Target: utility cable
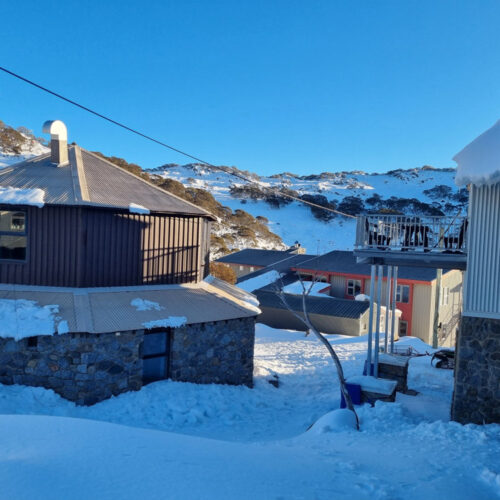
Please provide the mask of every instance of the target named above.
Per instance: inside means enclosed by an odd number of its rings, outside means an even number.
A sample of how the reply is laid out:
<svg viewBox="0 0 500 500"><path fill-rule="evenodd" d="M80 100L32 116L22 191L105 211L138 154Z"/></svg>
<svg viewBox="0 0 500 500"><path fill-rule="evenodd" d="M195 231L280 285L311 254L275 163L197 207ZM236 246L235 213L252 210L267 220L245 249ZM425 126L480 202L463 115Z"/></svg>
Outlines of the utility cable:
<svg viewBox="0 0 500 500"><path fill-rule="evenodd" d="M225 169L214 165L186 152L165 143L124 124L115 120L62 95L51 90L37 83L11 71L4 67L0 66L0 70L10 75L58 98L81 109L139 136L171 150L177 153L194 160L213 169L227 173L248 183L256 185L260 187L260 184L252 180L241 174L234 172L229 172ZM311 202L281 191L279 189L266 187L266 189L276 194L302 203L306 205L314 207L340 215L351 218L356 218L355 216L327 207Z"/></svg>

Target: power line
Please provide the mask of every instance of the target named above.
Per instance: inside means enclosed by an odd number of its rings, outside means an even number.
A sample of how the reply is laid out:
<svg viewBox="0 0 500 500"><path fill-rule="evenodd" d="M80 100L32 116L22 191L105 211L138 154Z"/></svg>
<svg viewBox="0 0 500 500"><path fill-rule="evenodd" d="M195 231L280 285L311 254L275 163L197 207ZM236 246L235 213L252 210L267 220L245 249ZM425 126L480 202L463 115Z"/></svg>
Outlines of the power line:
<svg viewBox="0 0 500 500"><path fill-rule="evenodd" d="M139 136L148 140L207 166L213 169L227 173L248 183L256 185L260 187L258 183L243 175L235 172L229 172L225 169L212 164L197 157L165 143L113 119L98 112L47 88L31 80L0 66L0 70L10 75L58 98L81 109ZM307 205L321 209L347 217L356 218L355 216L296 197L288 193L283 192L278 189L266 187L267 190L271 191L280 196L286 197Z"/></svg>

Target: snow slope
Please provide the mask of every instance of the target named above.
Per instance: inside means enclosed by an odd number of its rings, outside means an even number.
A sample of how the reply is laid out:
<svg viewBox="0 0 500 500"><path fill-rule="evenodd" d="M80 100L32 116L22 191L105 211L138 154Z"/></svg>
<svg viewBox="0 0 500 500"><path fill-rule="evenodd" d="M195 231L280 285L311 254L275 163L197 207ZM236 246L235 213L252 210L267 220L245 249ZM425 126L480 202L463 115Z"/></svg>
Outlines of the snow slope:
<svg viewBox="0 0 500 500"><path fill-rule="evenodd" d="M151 384L138 392L124 394L88 408L77 407L44 389L0 385L0 499L33 500L143 498L168 499L354 499L419 500L423 499L490 500L500 497L500 425L464 426L448 421L453 372L432 368L429 356L411 359L409 385L421 393L417 396L398 395L397 403L377 403L372 409L368 404L360 408L361 432L338 425L331 411L339 407L339 390L332 364L324 348L314 339L297 332L277 330L258 324L256 344L255 388L191 384L166 381ZM366 354L366 338L330 336L330 340L339 353L347 376L359 374ZM424 344L409 338L402 341L422 351L432 351ZM278 389L266 381L276 376L281 384ZM323 423L307 429L322 416Z"/></svg>
<svg viewBox="0 0 500 500"><path fill-rule="evenodd" d="M209 190L219 202L233 209L242 209L256 216L263 216L269 219L269 228L281 237L288 246L298 240L311 253L324 253L334 249L353 249L355 237L355 221L347 218L337 217L329 222L320 221L312 215L310 208L299 202L293 202L281 208L274 208L264 201L254 201L233 197L230 191L232 185L244 185L243 181L229 174L198 164L170 165L154 169L149 172L178 180L187 186ZM298 177L287 173L269 177L259 177L254 174L250 174L253 180L261 187L288 188L301 194L321 195L338 203L348 196L356 196L365 201L376 193L386 200L392 196L416 199L429 204L449 204L448 208L455 214L460 208L451 207L453 203L449 196L441 198L424 194L423 191L442 185L449 187L452 195L457 193L458 189L454 182L455 169L436 169L425 167L416 169L395 171L382 174L369 174L362 172L340 172Z"/></svg>

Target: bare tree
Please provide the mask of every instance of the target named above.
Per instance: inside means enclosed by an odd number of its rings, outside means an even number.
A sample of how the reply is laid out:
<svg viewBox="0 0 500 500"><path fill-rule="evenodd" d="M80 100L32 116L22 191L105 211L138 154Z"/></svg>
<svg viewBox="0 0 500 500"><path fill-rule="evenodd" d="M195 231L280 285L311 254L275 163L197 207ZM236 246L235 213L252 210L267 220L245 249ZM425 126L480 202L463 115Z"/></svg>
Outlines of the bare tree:
<svg viewBox="0 0 500 500"><path fill-rule="evenodd" d="M345 400L347 408L355 414L357 431L359 429L359 419L354 407L351 397L347 389L346 383L342 366L339 358L329 341L326 338L311 322L307 308L307 304L306 300L310 293L313 287L318 281L316 276L306 288L306 286L301 276L297 274L302 287L302 315L292 309L292 307L288 304L285 293L283 291L283 282L281 287L277 288L276 292L287 309L307 327L306 335L310 335L311 331L326 348L332 358L335 365L341 391Z"/></svg>

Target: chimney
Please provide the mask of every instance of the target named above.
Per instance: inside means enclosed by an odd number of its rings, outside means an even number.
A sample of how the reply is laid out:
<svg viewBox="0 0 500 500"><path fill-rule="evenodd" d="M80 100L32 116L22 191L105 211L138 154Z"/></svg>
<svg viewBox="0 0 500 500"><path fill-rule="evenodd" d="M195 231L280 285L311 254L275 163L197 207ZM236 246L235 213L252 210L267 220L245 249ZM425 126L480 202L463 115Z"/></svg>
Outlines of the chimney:
<svg viewBox="0 0 500 500"><path fill-rule="evenodd" d="M46 121L43 126L43 133L50 133L51 137L50 145L51 153L51 161L58 166L63 166L68 164L67 129L65 124L59 120L54 120L52 121Z"/></svg>

